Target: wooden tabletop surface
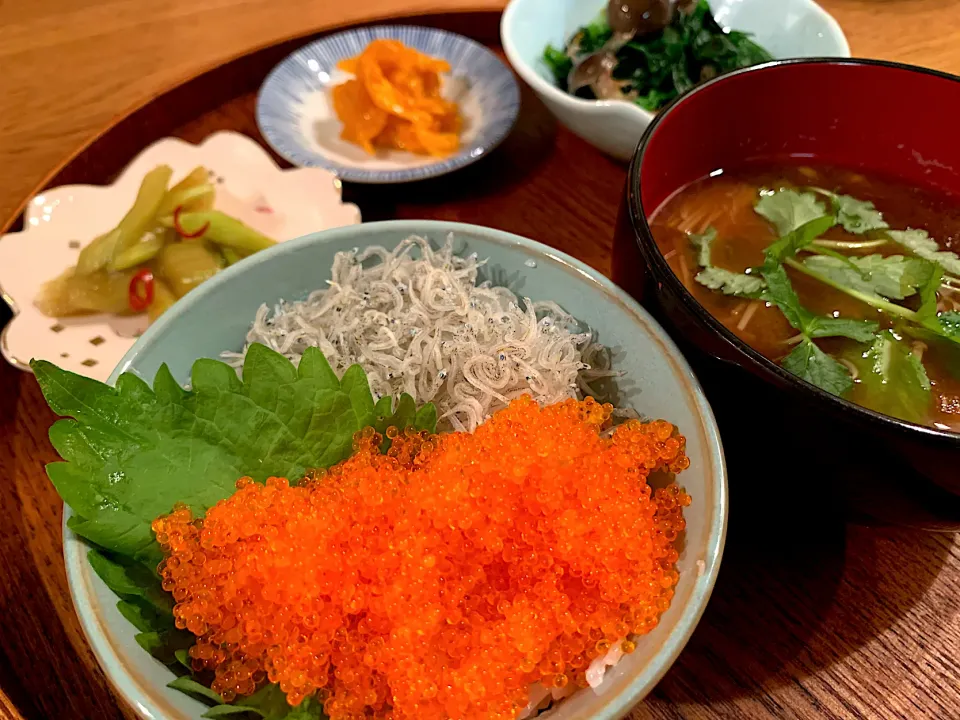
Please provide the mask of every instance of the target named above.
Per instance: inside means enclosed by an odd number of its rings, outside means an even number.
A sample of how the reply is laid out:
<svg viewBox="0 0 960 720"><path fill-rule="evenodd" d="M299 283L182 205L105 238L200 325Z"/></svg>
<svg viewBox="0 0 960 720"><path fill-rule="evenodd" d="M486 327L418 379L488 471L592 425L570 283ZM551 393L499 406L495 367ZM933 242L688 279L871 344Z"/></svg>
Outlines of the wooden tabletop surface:
<svg viewBox="0 0 960 720"><path fill-rule="evenodd" d="M797 488L795 503L764 502L763 490L732 481L730 535L717 587L703 620L681 658L632 718L803 718L960 718L960 545L955 536L849 524L804 488ZM366 0L360 3L290 2L283 0L168 0L162 4L131 0L0 0L0 226L40 181L119 114L220 61L284 38L367 17L395 15L400 4L411 10L497 9L501 0ZM52 420L32 377L0 363L0 719L114 720L131 714L118 706L81 633L68 595L61 556L61 505L41 467L55 457L45 434ZM347 198L360 204L366 219L435 218L491 225L547 242L609 273L611 233L625 170L559 127L526 89L520 122L504 147L477 165L441 181L412 187L346 187ZM926 0L824 0L846 30L855 55L902 60L960 73L960 5ZM192 142L225 127L258 137L252 114L256 76L245 90L171 132ZM877 102L909 102L909 98L886 98L878 87ZM495 33L495 18L487 15L488 39ZM96 161L86 171L96 181Z"/></svg>

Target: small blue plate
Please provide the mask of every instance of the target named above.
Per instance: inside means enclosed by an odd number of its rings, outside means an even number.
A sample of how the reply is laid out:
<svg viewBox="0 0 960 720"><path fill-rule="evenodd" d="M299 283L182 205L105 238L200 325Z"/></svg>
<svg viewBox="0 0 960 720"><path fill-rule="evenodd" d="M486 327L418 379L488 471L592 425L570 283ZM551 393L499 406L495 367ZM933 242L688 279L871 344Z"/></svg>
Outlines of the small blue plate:
<svg viewBox="0 0 960 720"><path fill-rule="evenodd" d="M270 73L259 92L256 115L260 131L273 149L294 165L327 168L346 181L376 184L408 182L438 176L466 166L487 154L502 141L513 127L519 111L519 89L513 74L490 50L468 38L438 29L410 26L375 26L348 30L316 40L288 56ZM335 67L340 60L359 55L373 39L393 39L422 52L449 61L451 72L443 78L445 96L458 102L464 118L460 152L445 158L422 156L403 151L379 150L373 157L359 147L340 138L341 126L330 101L332 88L352 77Z"/></svg>

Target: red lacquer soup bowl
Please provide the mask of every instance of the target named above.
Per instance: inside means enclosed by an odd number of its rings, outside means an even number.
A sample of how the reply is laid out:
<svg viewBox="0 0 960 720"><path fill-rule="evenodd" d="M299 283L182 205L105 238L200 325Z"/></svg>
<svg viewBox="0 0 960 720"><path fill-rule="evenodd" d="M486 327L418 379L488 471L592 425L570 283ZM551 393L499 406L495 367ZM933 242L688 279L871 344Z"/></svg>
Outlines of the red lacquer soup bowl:
<svg viewBox="0 0 960 720"><path fill-rule="evenodd" d="M871 411L807 384L755 351L723 326L685 289L655 244L648 218L679 189L718 170L731 170L757 163L795 162L838 167L898 180L960 199L960 143L956 130L960 109L960 78L909 66L873 61L827 59L777 62L725 75L698 87L660 113L641 140L631 165L614 244L614 279L657 315L688 355L715 409L728 456L734 505L738 483L775 496L804 513L836 495L857 512L877 520L934 529L960 529L960 434L910 423Z"/></svg>

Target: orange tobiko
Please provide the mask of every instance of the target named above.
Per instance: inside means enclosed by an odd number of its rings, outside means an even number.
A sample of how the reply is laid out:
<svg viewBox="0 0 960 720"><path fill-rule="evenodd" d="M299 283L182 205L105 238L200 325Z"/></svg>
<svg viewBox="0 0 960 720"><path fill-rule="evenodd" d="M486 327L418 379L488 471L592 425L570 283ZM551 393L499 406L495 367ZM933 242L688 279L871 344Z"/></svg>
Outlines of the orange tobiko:
<svg viewBox="0 0 960 720"><path fill-rule="evenodd" d="M385 455L379 450L383 439L370 428L356 436L354 456L327 471L319 471L294 485L276 477L263 485L241 478L234 495L216 505L200 520L181 507L152 526L167 556L160 568L164 588L174 595L176 624L198 636L190 655L195 670L213 673L212 688L228 700L251 693L265 681L278 683L292 705L318 694L330 719L366 717L427 720L513 718L527 705L529 686L539 682L550 688L585 687L587 666L617 642L628 653L636 646L628 637L649 633L670 603L678 579L676 539L684 528L683 510L691 498L674 483L652 490L650 473L676 473L688 467L684 439L670 423L629 421L609 431L611 407L591 401L567 401L542 408L524 395L471 433L429 434L389 429L392 445Z"/></svg>

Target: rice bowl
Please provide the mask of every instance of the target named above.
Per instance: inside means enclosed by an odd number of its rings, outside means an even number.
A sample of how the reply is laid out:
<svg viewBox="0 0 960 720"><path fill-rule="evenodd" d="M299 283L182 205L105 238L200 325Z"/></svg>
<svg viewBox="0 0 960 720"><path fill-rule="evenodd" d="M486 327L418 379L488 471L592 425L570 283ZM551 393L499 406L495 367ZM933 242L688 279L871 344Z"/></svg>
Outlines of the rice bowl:
<svg viewBox="0 0 960 720"><path fill-rule="evenodd" d="M523 293L536 297L550 297L549 289L563 287L562 297L554 297L566 311L589 325L601 342L610 337L614 366L626 371L619 386L624 406L633 405L652 417L671 417L686 434L691 466L684 483L697 499L691 507L684 544L677 566L681 576L675 597L660 626L638 644L636 651L609 671L597 691L578 692L558 706L551 716L562 718L581 716L619 717L644 695L671 663L699 618L715 577L725 526L725 479L722 456L711 415L685 363L651 320L611 284L573 260L525 240L494 231L446 223L402 222L366 225L361 233L332 232L298 240L282 252L268 251L263 261L245 262L174 310L143 337L114 374L131 369L149 378L165 359L177 379L183 382L187 368L196 357L216 357L226 346L241 350L250 320L261 303L275 304L281 295L296 299L317 288L312 267L330 265L336 252L371 243L392 247L409 234L420 233L439 245L449 231L466 243L463 251L491 258L491 265L524 275ZM70 584L85 629L100 660L125 697L147 717L195 718L203 706L163 689L165 669L144 658L112 605L111 593L90 573L83 555L85 544L68 531L65 536ZM221 322L214 328L199 318L220 316ZM535 270L525 263L535 260Z"/></svg>

